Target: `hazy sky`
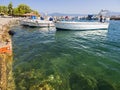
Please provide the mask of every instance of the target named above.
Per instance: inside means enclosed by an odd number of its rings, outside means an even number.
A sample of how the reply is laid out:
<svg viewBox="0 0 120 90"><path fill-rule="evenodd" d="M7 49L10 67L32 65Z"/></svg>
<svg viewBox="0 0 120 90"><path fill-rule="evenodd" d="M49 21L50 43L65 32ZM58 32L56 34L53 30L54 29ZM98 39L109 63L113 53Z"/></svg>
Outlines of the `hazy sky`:
<svg viewBox="0 0 120 90"><path fill-rule="evenodd" d="M98 13L101 9L105 9L116 12L120 12L120 0L0 0L0 5L8 5L10 1L13 3L14 7L15 7L19 4L23 3L28 5L33 9L38 10L40 12L52 13L56 12L61 13L66 13L79 14L83 14Z"/></svg>

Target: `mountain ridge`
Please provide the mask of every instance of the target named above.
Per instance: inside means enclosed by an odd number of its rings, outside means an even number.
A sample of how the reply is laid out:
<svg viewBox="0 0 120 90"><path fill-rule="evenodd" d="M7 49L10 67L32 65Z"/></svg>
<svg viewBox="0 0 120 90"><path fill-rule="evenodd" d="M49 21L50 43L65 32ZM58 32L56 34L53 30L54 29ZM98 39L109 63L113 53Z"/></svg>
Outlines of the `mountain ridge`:
<svg viewBox="0 0 120 90"><path fill-rule="evenodd" d="M60 13L54 12L56 13L51 13L47 15L52 16L87 16L89 14L70 14L64 13ZM112 16L116 16L120 15L120 12L109 12L109 14L107 15ZM92 15L96 15L98 14L94 14Z"/></svg>

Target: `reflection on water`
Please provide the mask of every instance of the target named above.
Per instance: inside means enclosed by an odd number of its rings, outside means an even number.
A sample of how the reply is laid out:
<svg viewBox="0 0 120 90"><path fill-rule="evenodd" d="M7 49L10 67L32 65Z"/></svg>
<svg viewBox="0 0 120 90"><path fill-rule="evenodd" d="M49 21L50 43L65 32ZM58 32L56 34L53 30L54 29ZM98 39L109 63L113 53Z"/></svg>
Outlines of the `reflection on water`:
<svg viewBox="0 0 120 90"><path fill-rule="evenodd" d="M120 21L113 21L115 22L111 22L110 28L112 29L112 32L109 28L108 32L107 37L110 42L112 42L116 43L116 42L120 43L120 37L119 39L120 35L120 29L119 24L120 26ZM112 27L113 26L115 27Z"/></svg>
<svg viewBox="0 0 120 90"><path fill-rule="evenodd" d="M94 30L92 31L86 31L76 32L76 34L75 35L86 38L87 40L87 38L92 39L90 40L97 39L98 37L98 41L100 37L102 39L106 39L107 33L109 31L105 30Z"/></svg>
<svg viewBox="0 0 120 90"><path fill-rule="evenodd" d="M111 28L115 26L113 26L106 30L82 31L56 31L54 28L53 30L48 28L24 28L20 27L15 29L16 34L13 38L14 60L14 66L15 79L17 90L71 90L119 90L120 86L120 78L119 80L120 72L120 60L119 62L120 49L119 45L120 45L119 41L115 41L115 43L119 43L116 46L113 41L112 43L110 38L112 38L113 37L109 34L115 31ZM115 22L113 23L117 23L119 22Z"/></svg>
<svg viewBox="0 0 120 90"><path fill-rule="evenodd" d="M24 26L26 27L21 26L18 28L21 28L26 31L31 32L43 33L55 33L56 32L56 28L54 27L48 27L36 28L32 27L31 28L29 27L28 27ZM38 31L39 31L40 32L38 32Z"/></svg>

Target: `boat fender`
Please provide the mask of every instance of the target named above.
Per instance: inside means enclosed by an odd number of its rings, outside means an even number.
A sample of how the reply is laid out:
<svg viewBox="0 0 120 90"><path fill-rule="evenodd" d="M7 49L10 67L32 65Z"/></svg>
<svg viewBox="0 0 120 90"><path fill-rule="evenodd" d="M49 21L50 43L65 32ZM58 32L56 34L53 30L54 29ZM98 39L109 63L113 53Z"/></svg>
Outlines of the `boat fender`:
<svg viewBox="0 0 120 90"><path fill-rule="evenodd" d="M11 30L7 32L10 33L8 34L12 36L16 33L15 32Z"/></svg>
<svg viewBox="0 0 120 90"><path fill-rule="evenodd" d="M38 21L35 22L38 23Z"/></svg>

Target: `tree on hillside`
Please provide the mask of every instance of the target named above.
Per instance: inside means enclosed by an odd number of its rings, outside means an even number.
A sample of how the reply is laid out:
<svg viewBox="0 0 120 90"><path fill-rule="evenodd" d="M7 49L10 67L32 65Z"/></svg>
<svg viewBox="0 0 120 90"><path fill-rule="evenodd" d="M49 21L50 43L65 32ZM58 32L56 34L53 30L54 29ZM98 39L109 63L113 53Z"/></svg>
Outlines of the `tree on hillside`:
<svg viewBox="0 0 120 90"><path fill-rule="evenodd" d="M0 6L0 13L3 14L8 14L8 10L7 6Z"/></svg>
<svg viewBox="0 0 120 90"><path fill-rule="evenodd" d="M35 15L40 16L39 12L35 10L32 10L32 11Z"/></svg>
<svg viewBox="0 0 120 90"><path fill-rule="evenodd" d="M39 15L40 14L36 11L31 9L28 5L24 4L21 4L19 5L15 8L14 9L11 1L8 5L9 6L0 6L0 14L2 15L6 14L7 15L13 16L12 15L16 16L20 16L27 13L31 13L31 12L37 15L38 17Z"/></svg>
<svg viewBox="0 0 120 90"><path fill-rule="evenodd" d="M20 15L27 13L30 13L32 11L29 6L28 6L24 4L21 4L17 7Z"/></svg>
<svg viewBox="0 0 120 90"><path fill-rule="evenodd" d="M14 8L13 11L13 15L15 16L19 16L19 12L18 8Z"/></svg>
<svg viewBox="0 0 120 90"><path fill-rule="evenodd" d="M13 15L13 6L11 1L8 6L8 13L9 15Z"/></svg>

